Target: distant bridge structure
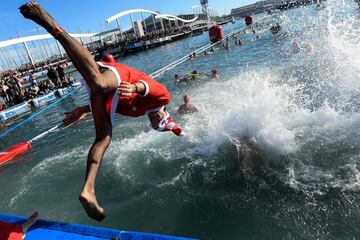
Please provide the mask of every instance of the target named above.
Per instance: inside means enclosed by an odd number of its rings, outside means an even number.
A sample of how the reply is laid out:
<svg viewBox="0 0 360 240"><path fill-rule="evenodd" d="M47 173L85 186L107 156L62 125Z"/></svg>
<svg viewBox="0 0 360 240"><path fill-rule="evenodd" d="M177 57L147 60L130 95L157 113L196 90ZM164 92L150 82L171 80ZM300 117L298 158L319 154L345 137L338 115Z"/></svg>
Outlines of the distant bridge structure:
<svg viewBox="0 0 360 240"><path fill-rule="evenodd" d="M14 60L8 58L12 58L11 54L9 54L9 52L4 48L14 46L18 44L22 44L28 58L29 62L34 66L35 62L27 43L36 41L40 41L46 39L53 39L53 36L49 34L38 34L40 35L35 35L23 37L19 37L19 38L2 41L0 43L0 57L1 55L3 61L7 66L11 68L12 62L14 62ZM75 38L79 38L83 44L83 38L90 38L94 37L97 33L75 33L70 35ZM57 47L60 55L62 56L64 53L58 41L56 41ZM21 55L16 47L15 48L15 49L18 55L19 60L21 61ZM51 49L51 46L47 46L43 45L44 50L47 51L47 47ZM49 53L46 53L47 56L50 56Z"/></svg>

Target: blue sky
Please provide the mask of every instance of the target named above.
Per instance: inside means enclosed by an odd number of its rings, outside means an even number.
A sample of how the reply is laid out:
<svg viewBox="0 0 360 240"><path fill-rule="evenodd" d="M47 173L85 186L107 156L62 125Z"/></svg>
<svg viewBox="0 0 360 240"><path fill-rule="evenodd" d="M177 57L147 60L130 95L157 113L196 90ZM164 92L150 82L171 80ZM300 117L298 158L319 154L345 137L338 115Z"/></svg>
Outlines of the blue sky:
<svg viewBox="0 0 360 240"><path fill-rule="evenodd" d="M38 0L43 6L67 32L79 32L79 28L83 32L98 32L98 31L115 27L115 25L105 26L105 20L109 17L121 11L134 8L142 8L173 14L188 13L192 12L191 6L199 4L199 0L77 0L73 1L67 0ZM30 21L23 18L18 11L18 7L27 1L17 0L1 0L0 15L0 41L9 39L10 37L17 38L16 30L18 30L22 36L25 36L37 34L36 25ZM209 0L209 6L213 8L219 14L229 13L232 8L238 7L256 2L256 0ZM130 24L129 18L125 17L120 19L122 27L127 28ZM139 20L142 18L138 13L133 15L134 20Z"/></svg>

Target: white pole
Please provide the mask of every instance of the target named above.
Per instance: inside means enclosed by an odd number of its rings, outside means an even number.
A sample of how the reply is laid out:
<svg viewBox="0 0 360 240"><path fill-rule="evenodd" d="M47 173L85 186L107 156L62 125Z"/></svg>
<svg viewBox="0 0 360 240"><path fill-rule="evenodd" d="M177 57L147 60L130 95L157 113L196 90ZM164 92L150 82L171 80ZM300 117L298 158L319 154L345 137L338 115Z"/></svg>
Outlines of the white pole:
<svg viewBox="0 0 360 240"><path fill-rule="evenodd" d="M34 66L34 62L28 47L25 41L23 41L23 44L25 49L30 62L32 66ZM16 30L17 33L19 38L21 37L18 30Z"/></svg>
<svg viewBox="0 0 360 240"><path fill-rule="evenodd" d="M8 61L9 59L10 64L14 66L14 68L18 68L17 67L16 63L11 55L11 53L10 55L6 48L5 47L4 51L7 56L8 56Z"/></svg>
<svg viewBox="0 0 360 240"><path fill-rule="evenodd" d="M117 20L119 19L116 19L117 25L120 33L121 39L123 39L123 35L122 32L119 21Z"/></svg>
<svg viewBox="0 0 360 240"><path fill-rule="evenodd" d="M28 47L26 43L27 42L23 42L25 48L30 62L33 67L35 65L33 59L31 55Z"/></svg>
<svg viewBox="0 0 360 240"><path fill-rule="evenodd" d="M61 48L60 44L56 39L56 42L60 55L61 58L63 56L63 52Z"/></svg>
<svg viewBox="0 0 360 240"><path fill-rule="evenodd" d="M153 18L154 32L157 30L156 27L155 19L155 15L151 15L153 16Z"/></svg>
<svg viewBox="0 0 360 240"><path fill-rule="evenodd" d="M42 49L45 54L45 56L48 60L50 57L50 56L45 45L44 41L42 40L40 40L40 42L43 47ZM38 27L36 27L38 33L40 33L40 31Z"/></svg>
<svg viewBox="0 0 360 240"><path fill-rule="evenodd" d="M3 50L4 49L0 49L1 50L0 53L2 54L4 61L4 63L6 63L8 69L11 69L11 65L8 60Z"/></svg>
<svg viewBox="0 0 360 240"><path fill-rule="evenodd" d="M133 28L134 34L135 36L135 28L133 20L131 14L129 14L130 20Z"/></svg>
<svg viewBox="0 0 360 240"><path fill-rule="evenodd" d="M146 33L148 33L147 28L147 26L143 16L143 13L141 12L142 21L143 21L145 28Z"/></svg>
<svg viewBox="0 0 360 240"><path fill-rule="evenodd" d="M81 44L84 46L84 43L82 37L80 37ZM79 27L77 27L79 31L79 33L82 33Z"/></svg>
<svg viewBox="0 0 360 240"><path fill-rule="evenodd" d="M45 41L46 42L49 49L51 55L50 58L54 56L54 54L50 44L48 40L46 38Z"/></svg>

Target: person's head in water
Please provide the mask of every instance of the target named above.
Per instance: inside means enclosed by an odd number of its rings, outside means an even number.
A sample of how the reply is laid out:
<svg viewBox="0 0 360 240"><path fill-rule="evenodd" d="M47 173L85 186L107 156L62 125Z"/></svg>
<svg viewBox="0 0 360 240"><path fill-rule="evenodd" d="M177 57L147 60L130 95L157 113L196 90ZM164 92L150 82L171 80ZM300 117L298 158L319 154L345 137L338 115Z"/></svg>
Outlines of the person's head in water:
<svg viewBox="0 0 360 240"><path fill-rule="evenodd" d="M217 78L218 76L218 70L216 69L212 69L211 72L211 77L213 78Z"/></svg>
<svg viewBox="0 0 360 240"><path fill-rule="evenodd" d="M189 104L191 99L191 97L190 96L186 94L186 95L183 96L183 100L185 104Z"/></svg>
<svg viewBox="0 0 360 240"><path fill-rule="evenodd" d="M274 36L275 35L277 34L281 31L281 27L279 23L277 23L271 27L270 30Z"/></svg>
<svg viewBox="0 0 360 240"><path fill-rule="evenodd" d="M101 59L102 62L106 62L111 63L112 62L116 62L112 54L105 54Z"/></svg>
<svg viewBox="0 0 360 240"><path fill-rule="evenodd" d="M306 48L307 53L313 53L315 51L315 47L313 43L309 43L305 45L305 50Z"/></svg>
<svg viewBox="0 0 360 240"><path fill-rule="evenodd" d="M296 41L295 40L292 44L292 52L295 53L299 53L300 51L300 44Z"/></svg>

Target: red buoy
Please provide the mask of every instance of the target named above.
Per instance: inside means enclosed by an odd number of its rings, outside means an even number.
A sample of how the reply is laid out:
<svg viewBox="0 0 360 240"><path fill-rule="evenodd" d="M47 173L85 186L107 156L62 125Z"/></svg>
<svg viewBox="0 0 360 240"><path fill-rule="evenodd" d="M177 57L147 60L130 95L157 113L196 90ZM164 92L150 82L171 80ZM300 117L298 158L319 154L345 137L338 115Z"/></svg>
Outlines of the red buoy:
<svg viewBox="0 0 360 240"><path fill-rule="evenodd" d="M251 16L246 16L245 18L245 22L247 26L251 25L253 22L253 17Z"/></svg>
<svg viewBox="0 0 360 240"><path fill-rule="evenodd" d="M116 62L112 54L106 54L102 56L101 60L102 62L106 62L110 63L112 62Z"/></svg>
<svg viewBox="0 0 360 240"><path fill-rule="evenodd" d="M0 165L1 165L17 156L18 155L24 153L29 150L31 149L31 144L28 142L21 142L23 143L18 143L1 151L0 154Z"/></svg>
<svg viewBox="0 0 360 240"><path fill-rule="evenodd" d="M209 28L209 34L210 40L213 44L214 43L221 41L223 39L224 35L222 28L220 25L214 25Z"/></svg>

